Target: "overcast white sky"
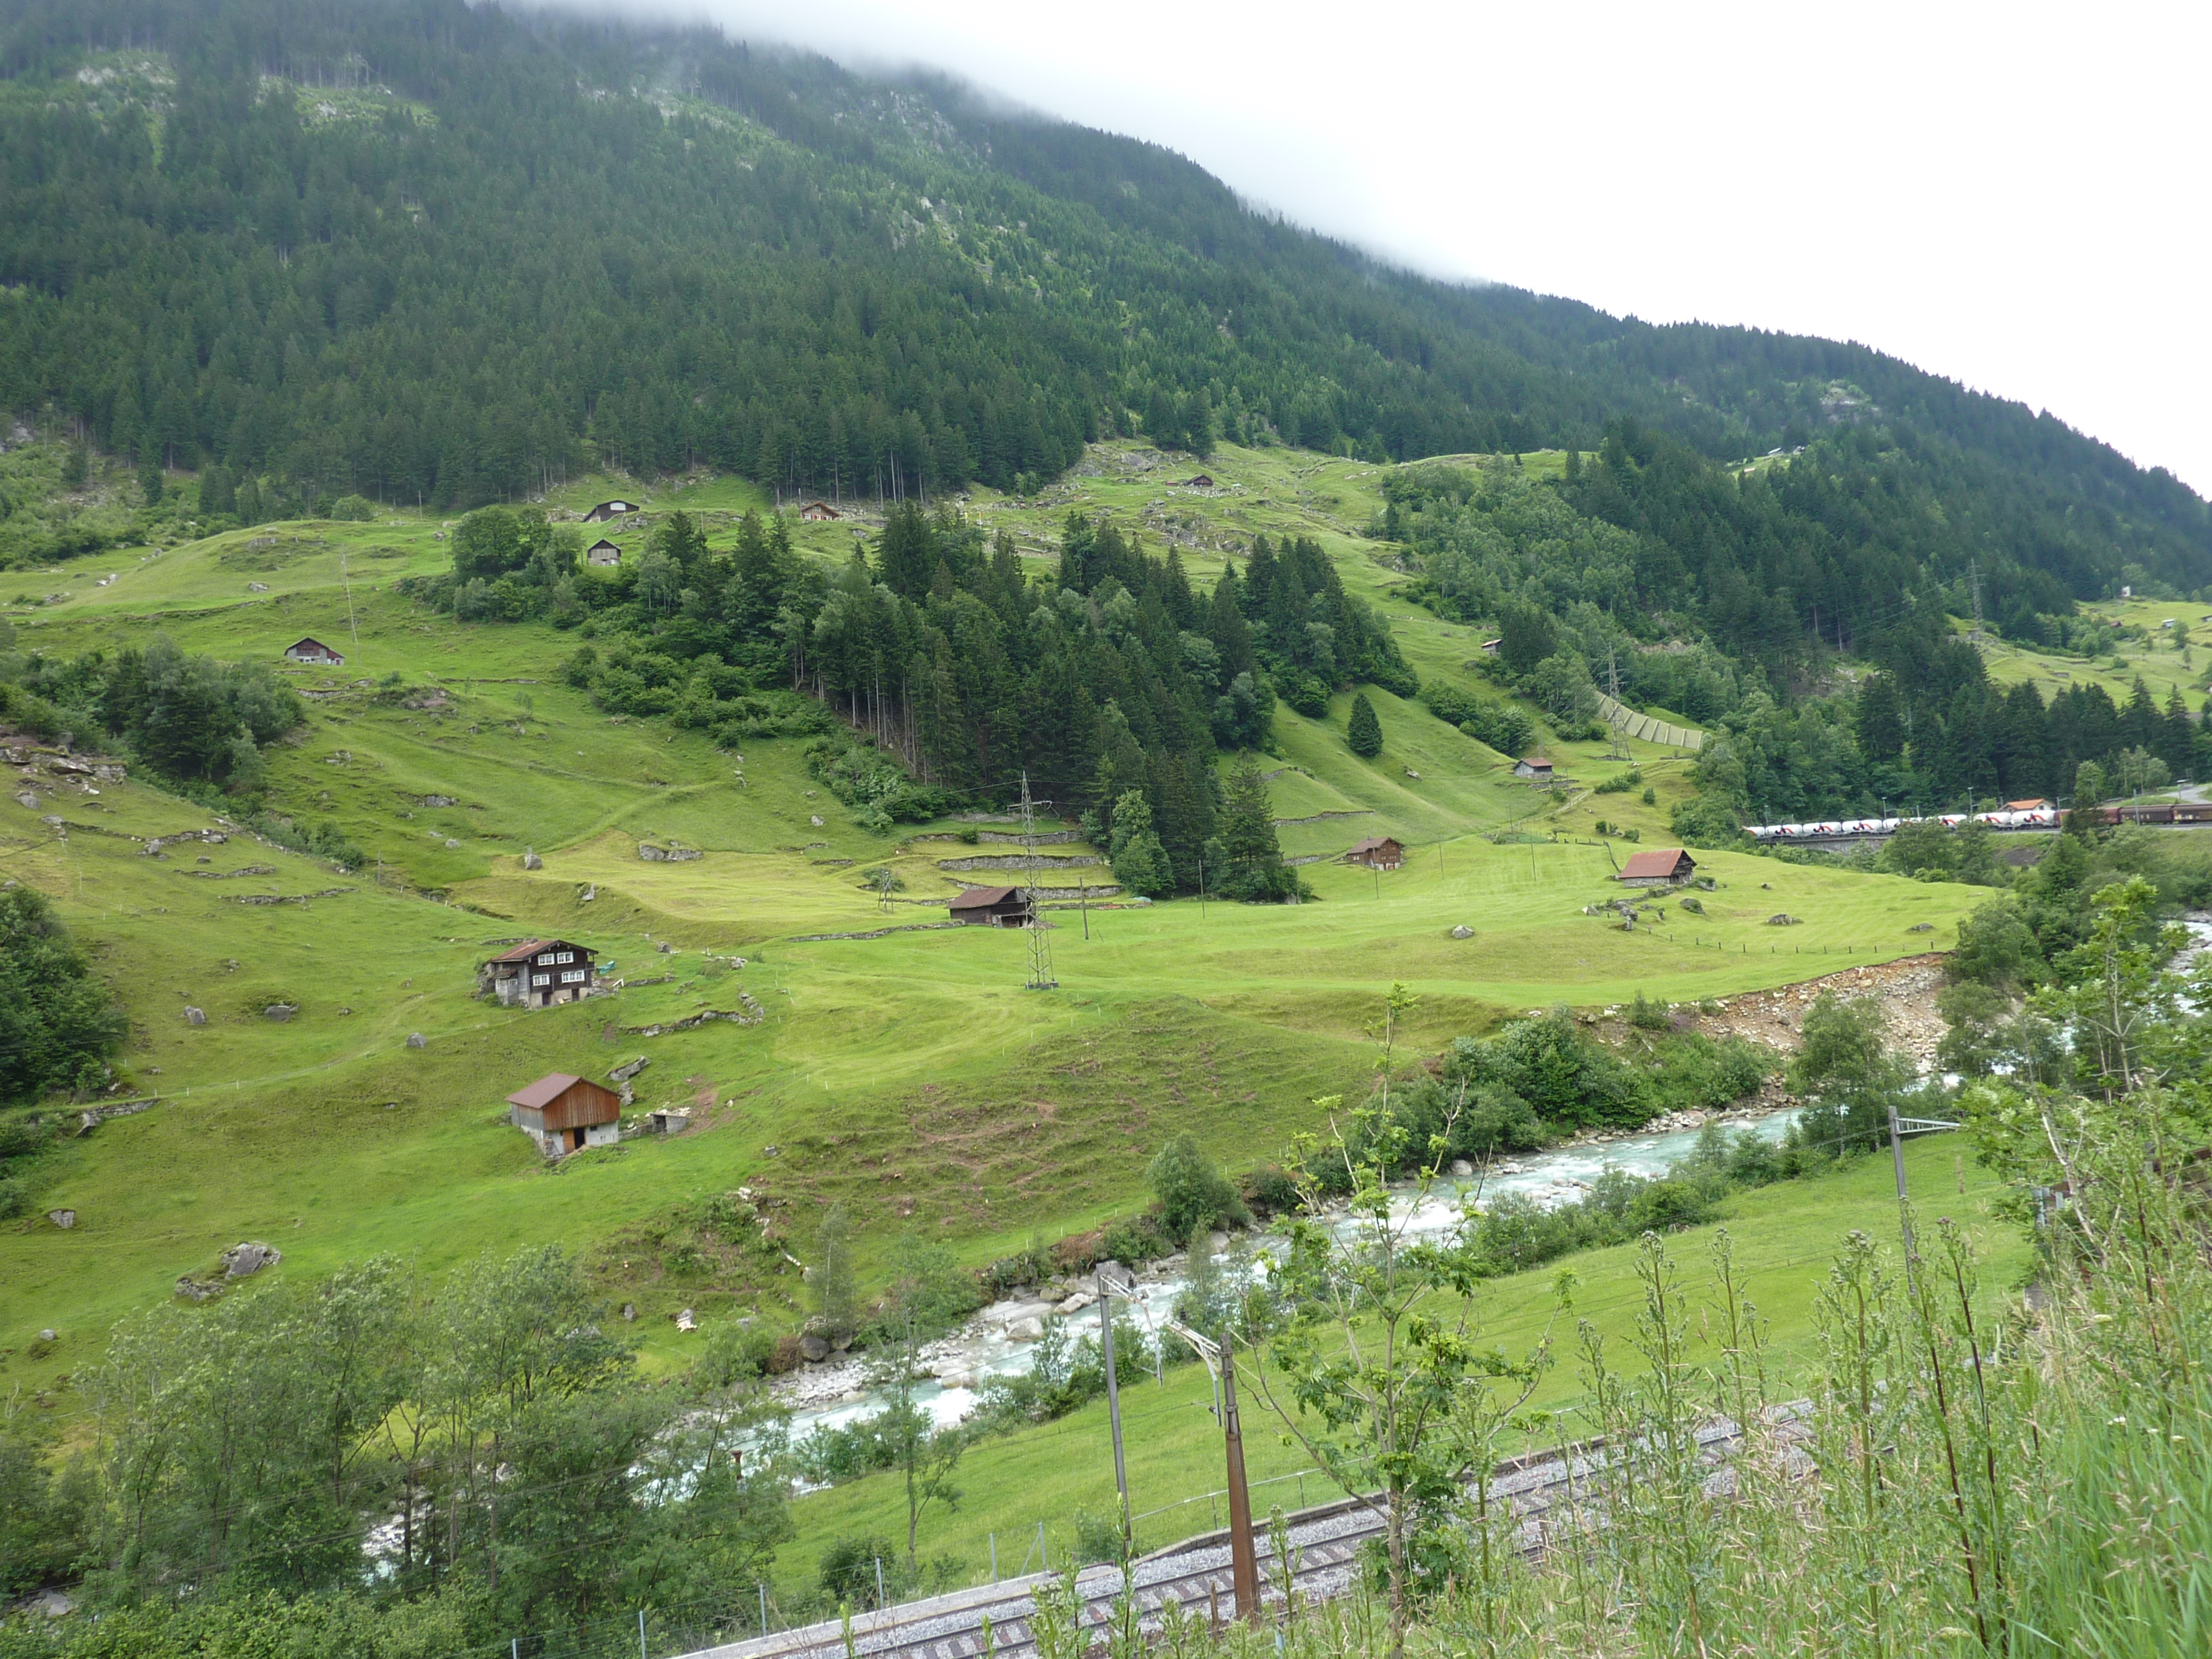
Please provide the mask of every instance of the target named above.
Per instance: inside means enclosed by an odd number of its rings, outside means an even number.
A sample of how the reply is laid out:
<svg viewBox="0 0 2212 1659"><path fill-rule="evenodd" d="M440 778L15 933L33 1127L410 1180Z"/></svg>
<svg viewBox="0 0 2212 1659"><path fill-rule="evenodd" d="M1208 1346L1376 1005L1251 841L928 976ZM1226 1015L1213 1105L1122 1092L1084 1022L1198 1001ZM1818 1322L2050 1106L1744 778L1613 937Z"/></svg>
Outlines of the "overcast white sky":
<svg viewBox="0 0 2212 1659"><path fill-rule="evenodd" d="M1220 4L1206 0L1123 0L1078 6L999 0L816 0L804 10L738 0L616 1L637 13L714 19L735 36L811 46L858 68L922 62L1069 118L1180 149L1252 199L1437 276L1494 279L1659 321L1698 319L1857 339L1972 386L2026 402L2212 492L2212 326L2205 254L2212 241L2212 5L1902 4L1594 3L1567 9L1493 3Z"/></svg>

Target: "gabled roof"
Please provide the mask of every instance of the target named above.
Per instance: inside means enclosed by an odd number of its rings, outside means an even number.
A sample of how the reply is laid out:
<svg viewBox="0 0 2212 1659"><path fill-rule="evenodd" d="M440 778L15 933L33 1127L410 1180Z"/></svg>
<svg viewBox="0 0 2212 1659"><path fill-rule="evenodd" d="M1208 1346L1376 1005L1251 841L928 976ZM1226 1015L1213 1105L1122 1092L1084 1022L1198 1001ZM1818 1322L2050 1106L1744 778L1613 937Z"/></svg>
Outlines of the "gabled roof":
<svg viewBox="0 0 2212 1659"><path fill-rule="evenodd" d="M1694 868L1695 863L1682 848L1673 848L1640 852L1633 854L1620 873L1622 878L1660 878L1673 875L1686 860Z"/></svg>
<svg viewBox="0 0 2212 1659"><path fill-rule="evenodd" d="M968 888L950 901L950 908L984 908L998 904L1018 896L1020 890L1013 886L978 886Z"/></svg>
<svg viewBox="0 0 2212 1659"><path fill-rule="evenodd" d="M297 652L307 649L313 649L334 656L339 654L335 649L310 636L305 636L286 648L287 652Z"/></svg>
<svg viewBox="0 0 2212 1659"><path fill-rule="evenodd" d="M1403 848L1395 838L1385 836L1364 838L1350 848L1343 856L1352 856L1362 853L1379 850L1387 847Z"/></svg>
<svg viewBox="0 0 2212 1659"><path fill-rule="evenodd" d="M556 939L538 939L521 944L488 959L489 963L517 963L525 961L547 949L558 947L580 951L589 954L587 948L576 945L572 942Z"/></svg>
<svg viewBox="0 0 2212 1659"><path fill-rule="evenodd" d="M1516 763L1534 769L1552 769L1553 763L1548 757L1540 755L1531 755L1521 757Z"/></svg>
<svg viewBox="0 0 2212 1659"><path fill-rule="evenodd" d="M2015 811L2032 811L2048 807L2051 804L2047 799L2039 797L2006 802L2006 810Z"/></svg>
<svg viewBox="0 0 2212 1659"><path fill-rule="evenodd" d="M559 1097L583 1079L573 1074L550 1073L506 1097L508 1103L526 1109L540 1109Z"/></svg>

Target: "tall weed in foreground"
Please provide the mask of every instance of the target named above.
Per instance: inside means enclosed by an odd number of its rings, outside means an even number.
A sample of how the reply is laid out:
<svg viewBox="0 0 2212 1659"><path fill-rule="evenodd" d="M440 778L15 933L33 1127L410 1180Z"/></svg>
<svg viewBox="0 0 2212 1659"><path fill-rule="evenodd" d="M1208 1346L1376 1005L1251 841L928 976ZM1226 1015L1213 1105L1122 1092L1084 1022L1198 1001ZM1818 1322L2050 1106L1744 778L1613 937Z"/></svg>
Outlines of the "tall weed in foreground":
<svg viewBox="0 0 2212 1659"><path fill-rule="evenodd" d="M1916 1252L1857 1232L1844 1240L1818 1291L1820 1353L1803 1401L1771 1384L1758 1310L1745 1298L1724 1234L1699 1273L1686 1271L1660 1237L1646 1237L1638 1263L1645 1303L1626 1354L1582 1332L1583 1449L1540 1519L1524 1510L1494 1527L1506 1565L1455 1580L1425 1601L1405 1637L1407 1653L1618 1659L1734 1656L2168 1659L2212 1654L2212 1271L2207 1261L2212 1192L2158 1173L2170 1167L2130 1133L2078 1160L2079 1180L2099 1200L2060 1232L2034 1297L1985 1296L1965 1232L1947 1218L1912 1224ZM1387 1644L1387 1613L1355 1599L1314 1606L1282 1630L1175 1632L1175 1651L1369 1659ZM1715 1446L1738 1424L1744 1432L1725 1457Z"/></svg>

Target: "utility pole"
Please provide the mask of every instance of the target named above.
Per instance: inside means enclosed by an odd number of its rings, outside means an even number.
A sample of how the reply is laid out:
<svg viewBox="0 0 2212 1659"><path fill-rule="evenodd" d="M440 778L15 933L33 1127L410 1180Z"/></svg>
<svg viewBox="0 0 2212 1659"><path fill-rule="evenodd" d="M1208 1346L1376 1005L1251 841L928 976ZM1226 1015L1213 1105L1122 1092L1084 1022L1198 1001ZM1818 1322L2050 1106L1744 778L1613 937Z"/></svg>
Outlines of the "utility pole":
<svg viewBox="0 0 2212 1659"><path fill-rule="evenodd" d="M1903 1162L1901 1131L1894 1101L1887 1103L1887 1121L1895 1185L1900 1215L1900 1226L1909 1279L1912 1276L1915 1249L1907 1203L1906 1178Z"/></svg>
<svg viewBox="0 0 2212 1659"><path fill-rule="evenodd" d="M1029 976L1024 988L1039 991L1055 988L1048 932L1037 908L1036 869L1033 805L1025 769L1021 775L1021 820L1024 860L1029 880L1025 890L1025 932L1028 940Z"/></svg>
<svg viewBox="0 0 2212 1659"><path fill-rule="evenodd" d="M1607 722L1610 738L1607 758L1616 760L1628 758L1620 750L1617 717L1620 710L1620 690L1616 648L1608 646L1608 695L1612 706L1608 712Z"/></svg>
<svg viewBox="0 0 2212 1659"><path fill-rule="evenodd" d="M1225 1326L1220 1341L1224 1420L1232 1560L1232 1584L1238 1614L1255 1627L1260 1621L1259 1581L1234 1377L1233 1339Z"/></svg>
<svg viewBox="0 0 2212 1659"><path fill-rule="evenodd" d="M1171 1317L1164 1322L1164 1328L1184 1340L1206 1364L1218 1386L1218 1415L1224 1429L1230 1516L1233 1593L1238 1614L1256 1626L1260 1614L1259 1578L1234 1382L1233 1341L1225 1326L1218 1342Z"/></svg>
<svg viewBox="0 0 2212 1659"><path fill-rule="evenodd" d="M1113 1286L1109 1282L1104 1264L1096 1273L1102 1332L1102 1347L1120 1513L1119 1517L1123 1556L1125 1560L1132 1551L1131 1516L1119 1403L1112 1313Z"/></svg>

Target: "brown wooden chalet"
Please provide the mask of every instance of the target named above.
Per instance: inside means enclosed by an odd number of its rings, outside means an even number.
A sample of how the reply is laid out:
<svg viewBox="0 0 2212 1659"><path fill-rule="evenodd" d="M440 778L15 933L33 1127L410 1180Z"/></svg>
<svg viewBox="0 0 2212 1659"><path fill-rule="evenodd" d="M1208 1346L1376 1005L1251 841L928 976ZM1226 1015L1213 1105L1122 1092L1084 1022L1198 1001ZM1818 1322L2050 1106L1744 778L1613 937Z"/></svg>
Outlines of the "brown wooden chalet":
<svg viewBox="0 0 2212 1659"><path fill-rule="evenodd" d="M615 1091L572 1074L551 1073L507 1097L510 1123L529 1134L548 1157L557 1157L590 1146L613 1145L619 1139L620 1097Z"/></svg>
<svg viewBox="0 0 2212 1659"><path fill-rule="evenodd" d="M1513 769L1514 777L1549 783L1554 775L1553 762L1547 757L1540 756L1528 756L1516 761Z"/></svg>
<svg viewBox="0 0 2212 1659"><path fill-rule="evenodd" d="M640 504L617 499L599 503L583 515L583 522L587 523L611 521L641 510Z"/></svg>
<svg viewBox="0 0 2212 1659"><path fill-rule="evenodd" d="M586 552L586 564L592 567L617 567L621 561L621 550L612 541L603 538L594 543Z"/></svg>
<svg viewBox="0 0 2212 1659"><path fill-rule="evenodd" d="M1362 839L1341 855L1341 860L1381 870L1395 870L1402 865L1404 854L1403 846L1393 838L1384 836Z"/></svg>
<svg viewBox="0 0 2212 1659"><path fill-rule="evenodd" d="M1686 851L1679 848L1644 851L1632 854L1616 879L1624 885L1650 887L1666 885L1688 880L1696 870L1696 862Z"/></svg>
<svg viewBox="0 0 2212 1659"><path fill-rule="evenodd" d="M950 901L950 913L954 921L969 925L1019 927L1026 921L1030 909L1020 888L1013 886L979 886L969 888Z"/></svg>
<svg viewBox="0 0 2212 1659"><path fill-rule="evenodd" d="M533 939L487 960L479 967L478 994L491 995L506 1006L544 1007L574 1001L591 994L595 985L594 951L563 939Z"/></svg>
<svg viewBox="0 0 2212 1659"><path fill-rule="evenodd" d="M810 522L836 520L843 517L840 512L823 501L816 500L805 504L799 510L802 520Z"/></svg>
<svg viewBox="0 0 2212 1659"><path fill-rule="evenodd" d="M342 667L345 659L342 654L312 637L305 637L287 647L283 653L286 659L296 663Z"/></svg>

